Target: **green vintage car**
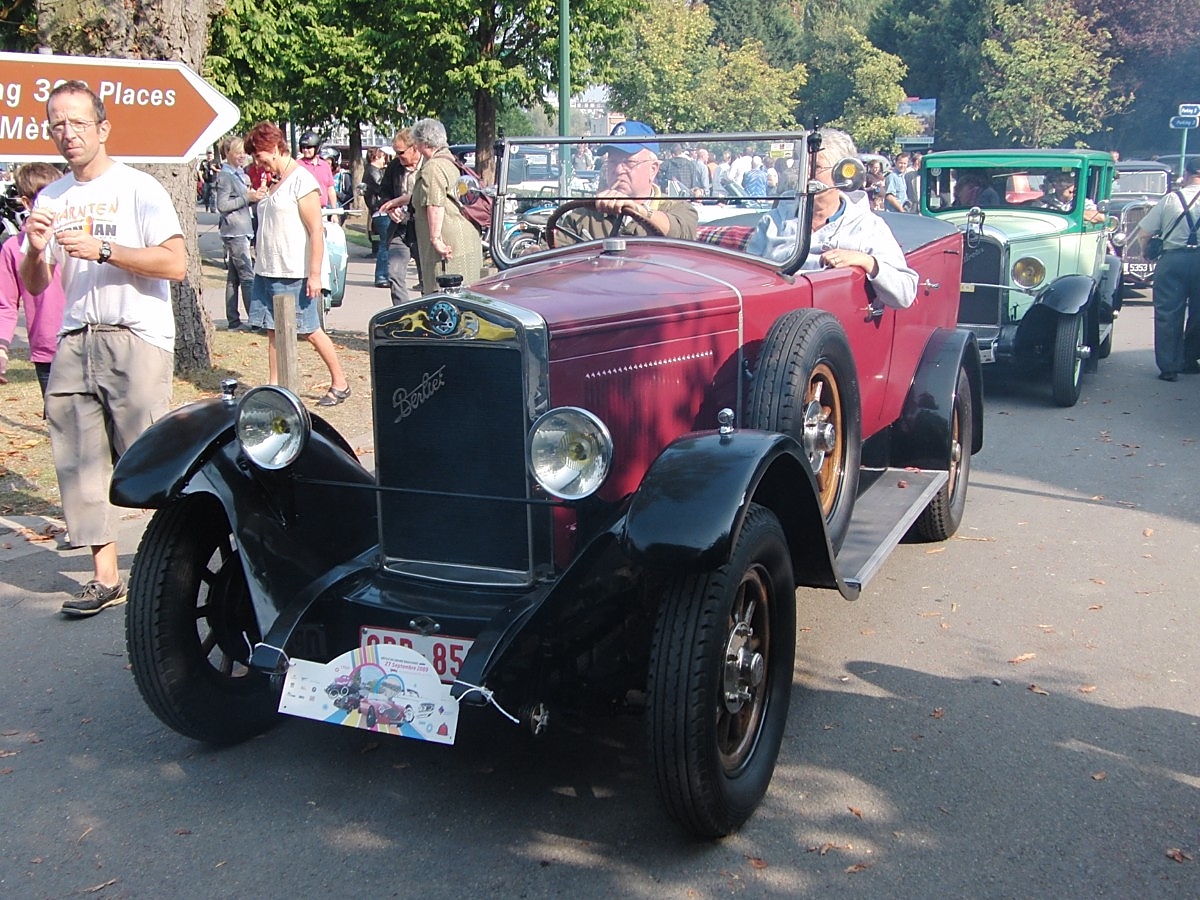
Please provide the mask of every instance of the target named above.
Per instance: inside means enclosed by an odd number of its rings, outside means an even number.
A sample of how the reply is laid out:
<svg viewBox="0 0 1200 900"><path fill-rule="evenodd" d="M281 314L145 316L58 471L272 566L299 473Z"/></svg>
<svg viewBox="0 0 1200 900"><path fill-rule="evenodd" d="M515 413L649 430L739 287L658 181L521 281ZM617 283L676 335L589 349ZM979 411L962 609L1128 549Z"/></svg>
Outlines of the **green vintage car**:
<svg viewBox="0 0 1200 900"><path fill-rule="evenodd" d="M920 214L951 222L965 234L958 326L975 333L984 362L1048 367L1054 402L1071 407L1079 399L1083 371L1094 371L1098 360L1109 356L1121 281L1121 262L1110 250L1107 237L1117 223L1103 212L1114 181L1114 162L1108 153L1085 150L992 150L930 153L923 158L921 180Z"/></svg>

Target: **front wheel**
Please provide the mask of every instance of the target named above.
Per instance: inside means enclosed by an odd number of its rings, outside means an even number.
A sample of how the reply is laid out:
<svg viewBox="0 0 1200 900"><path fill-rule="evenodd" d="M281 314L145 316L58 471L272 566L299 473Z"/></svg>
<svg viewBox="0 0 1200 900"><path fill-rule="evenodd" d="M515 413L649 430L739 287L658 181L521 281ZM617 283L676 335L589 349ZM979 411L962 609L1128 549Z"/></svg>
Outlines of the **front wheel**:
<svg viewBox="0 0 1200 900"><path fill-rule="evenodd" d="M722 837L737 829L754 811L769 786L786 723L792 683L796 632L795 591L790 554L781 526L771 510L751 504L728 562L713 572L679 577L669 586L658 615L651 651L647 717L651 769L657 792L668 813L685 828L700 837Z"/></svg>
<svg viewBox="0 0 1200 900"><path fill-rule="evenodd" d="M1060 315L1057 324L1052 370L1052 393L1054 401L1058 406L1073 407L1080 397L1084 355L1085 315L1083 311L1069 315Z"/></svg>
<svg viewBox="0 0 1200 900"><path fill-rule="evenodd" d="M278 696L267 675L247 668L252 646L261 639L238 551L223 509L213 497L193 494L157 512L145 530L131 573L126 620L126 639L135 681L147 705L166 724L183 735L205 742L225 744L241 741L264 731L275 722Z"/></svg>

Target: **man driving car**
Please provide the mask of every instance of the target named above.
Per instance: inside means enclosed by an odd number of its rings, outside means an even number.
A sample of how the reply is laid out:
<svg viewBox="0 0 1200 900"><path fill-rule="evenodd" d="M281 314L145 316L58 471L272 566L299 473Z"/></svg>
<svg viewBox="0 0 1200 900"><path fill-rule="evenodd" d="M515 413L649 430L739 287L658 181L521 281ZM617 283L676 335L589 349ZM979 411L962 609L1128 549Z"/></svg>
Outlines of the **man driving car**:
<svg viewBox="0 0 1200 900"><path fill-rule="evenodd" d="M698 219L696 208L688 200L665 197L655 182L660 166L655 132L647 124L637 121L626 121L614 127L610 136L643 138L640 142L605 144L598 151L605 156L602 174L607 187L597 193L593 205L568 212L558 222L556 239L559 244L587 240L597 240L617 234L629 236L658 235L689 240L696 239Z"/></svg>

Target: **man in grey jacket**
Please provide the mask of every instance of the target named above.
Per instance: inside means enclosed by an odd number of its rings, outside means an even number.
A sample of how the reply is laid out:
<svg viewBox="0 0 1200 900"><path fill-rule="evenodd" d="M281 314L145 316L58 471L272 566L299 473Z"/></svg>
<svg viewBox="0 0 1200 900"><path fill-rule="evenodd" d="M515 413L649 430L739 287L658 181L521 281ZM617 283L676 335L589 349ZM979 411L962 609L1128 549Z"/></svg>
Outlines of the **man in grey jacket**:
<svg viewBox="0 0 1200 900"><path fill-rule="evenodd" d="M225 297L227 328L230 332L242 329L242 310L248 316L254 275L251 254L251 240L253 235L252 204L248 196L249 180L241 165L245 155L242 138L232 137L222 142L221 149L224 162L215 182L215 204L220 215L219 230L224 244L227 271ZM241 310L238 304L239 290L242 298Z"/></svg>

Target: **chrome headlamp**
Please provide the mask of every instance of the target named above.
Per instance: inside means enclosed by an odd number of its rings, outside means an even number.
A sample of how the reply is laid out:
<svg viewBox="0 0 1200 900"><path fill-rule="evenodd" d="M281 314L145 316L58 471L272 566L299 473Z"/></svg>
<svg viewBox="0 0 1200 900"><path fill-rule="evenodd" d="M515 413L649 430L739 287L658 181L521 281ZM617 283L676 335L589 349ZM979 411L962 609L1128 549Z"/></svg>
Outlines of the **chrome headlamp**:
<svg viewBox="0 0 1200 900"><path fill-rule="evenodd" d="M1013 264L1011 271L1012 281L1021 287L1028 289L1036 288L1044 281L1046 274L1045 265L1035 257L1022 257Z"/></svg>
<svg viewBox="0 0 1200 900"><path fill-rule="evenodd" d="M247 457L258 467L269 470L278 470L291 465L305 448L312 430L310 415L299 399L292 392L276 386L262 386L251 389L244 395L239 405L236 423L237 436Z"/></svg>
<svg viewBox="0 0 1200 900"><path fill-rule="evenodd" d="M612 439L605 425L592 413L576 407L562 407L545 412L534 424L528 438L528 454L530 468L539 485L548 493L561 499L576 500L588 497L602 486L612 465Z"/></svg>

